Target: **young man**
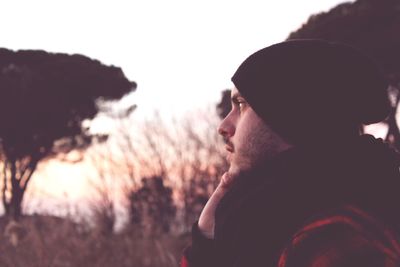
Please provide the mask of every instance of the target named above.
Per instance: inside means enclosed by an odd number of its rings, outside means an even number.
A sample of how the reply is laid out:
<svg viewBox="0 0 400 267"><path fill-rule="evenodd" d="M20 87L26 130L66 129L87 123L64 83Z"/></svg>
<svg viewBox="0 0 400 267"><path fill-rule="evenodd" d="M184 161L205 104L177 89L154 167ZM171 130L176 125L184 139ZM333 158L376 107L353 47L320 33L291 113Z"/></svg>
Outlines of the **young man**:
<svg viewBox="0 0 400 267"><path fill-rule="evenodd" d="M198 267L214 266L223 267L267 266L292 267L398 266L400 262L400 245L398 241L400 230L400 180L398 155L382 142L369 135L359 135L360 126L381 121L386 118L389 108L385 79L379 70L368 58L349 46L317 40L292 40L265 48L253 54L242 63L232 78L235 88L231 91L232 110L223 121L218 130L225 140L230 166L192 229L192 245L185 250L181 266Z"/></svg>

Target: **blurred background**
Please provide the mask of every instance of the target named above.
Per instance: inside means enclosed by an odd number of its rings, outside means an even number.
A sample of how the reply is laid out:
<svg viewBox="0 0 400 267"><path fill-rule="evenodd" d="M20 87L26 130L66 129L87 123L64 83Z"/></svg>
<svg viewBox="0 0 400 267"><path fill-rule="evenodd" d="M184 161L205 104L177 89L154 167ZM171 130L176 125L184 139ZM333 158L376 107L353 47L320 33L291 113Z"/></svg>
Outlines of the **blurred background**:
<svg viewBox="0 0 400 267"><path fill-rule="evenodd" d="M361 0L346 2L337 0L271 1L207 1L160 0L138 1L44 1L15 1L0 2L0 183L2 204L0 208L0 266L178 266L181 252L190 241L190 228L227 167L222 140L215 129L230 109L231 76L242 61L252 53L264 47L287 39L304 38L319 38L347 43L357 47L380 64L390 83L389 92L393 112L384 122L364 127L363 131L385 140L395 148L400 149L398 105L400 101L400 3L396 0Z"/></svg>

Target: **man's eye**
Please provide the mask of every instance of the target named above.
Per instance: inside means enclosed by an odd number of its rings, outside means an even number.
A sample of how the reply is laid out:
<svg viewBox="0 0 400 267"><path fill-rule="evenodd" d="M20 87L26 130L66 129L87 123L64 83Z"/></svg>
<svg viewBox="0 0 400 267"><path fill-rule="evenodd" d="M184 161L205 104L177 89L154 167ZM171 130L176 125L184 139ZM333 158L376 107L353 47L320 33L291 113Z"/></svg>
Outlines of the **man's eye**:
<svg viewBox="0 0 400 267"><path fill-rule="evenodd" d="M240 112L242 112L244 110L247 104L247 102L243 100L239 99L233 99L232 102L232 109L238 108L236 109Z"/></svg>
<svg viewBox="0 0 400 267"><path fill-rule="evenodd" d="M246 102L242 101L238 101L237 103L239 107L240 111L241 111L245 108Z"/></svg>

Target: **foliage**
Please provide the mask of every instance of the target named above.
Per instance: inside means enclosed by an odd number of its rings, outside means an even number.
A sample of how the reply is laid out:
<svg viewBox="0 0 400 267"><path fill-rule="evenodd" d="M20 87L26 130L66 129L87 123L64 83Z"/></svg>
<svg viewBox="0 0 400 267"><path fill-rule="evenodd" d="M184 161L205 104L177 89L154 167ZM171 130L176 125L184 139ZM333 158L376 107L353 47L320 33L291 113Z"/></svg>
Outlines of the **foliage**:
<svg viewBox="0 0 400 267"><path fill-rule="evenodd" d="M146 139L150 141L148 151L154 151L153 156L145 160L153 164L147 165L154 169L159 170L157 175L163 175L169 179L174 185L177 197L178 215L178 221L182 228L183 233L191 228L192 223L197 219L206 202L218 183L221 176L227 169L227 163L224 157L222 138L218 135L217 128L220 120L215 112L211 112L207 109L204 111L194 112L178 121L174 124L162 123L160 119L149 121L146 127ZM154 146L156 140L162 140L162 146Z"/></svg>
<svg viewBox="0 0 400 267"><path fill-rule="evenodd" d="M168 233L174 220L176 212L176 208L172 196L172 189L164 185L163 177L153 176L154 177L142 178L142 186L137 190L131 192L129 196L130 204L130 219L132 224L140 227L145 234L154 234L158 235L162 233Z"/></svg>
<svg viewBox="0 0 400 267"><path fill-rule="evenodd" d="M126 267L136 266L145 267L172 267L177 266L182 250L190 239L186 236L159 235L157 239L141 238L131 229L105 236L98 232L84 223L75 223L71 219L40 215L22 216L19 223L7 224L5 218L0 218L0 248L2 252L0 256L0 267L41 267L45 266L64 267L107 267L111 266Z"/></svg>
<svg viewBox="0 0 400 267"><path fill-rule="evenodd" d="M222 92L222 96L220 101L221 102L217 104L217 111L220 118L223 119L228 115L231 109L231 94L230 90L225 90Z"/></svg>
<svg viewBox="0 0 400 267"><path fill-rule="evenodd" d="M98 112L97 100L112 100L119 99L125 94L136 88L136 84L126 79L121 69L113 66L106 66L97 61L81 55L51 54L44 51L26 50L16 52L5 49L0 49L0 156L3 163L3 183L2 196L6 214L18 218L21 213L21 205L25 191L34 172L39 162L47 158L63 155L75 149L85 149L91 142L94 137L82 125L83 121L92 119Z"/></svg>
<svg viewBox="0 0 400 267"><path fill-rule="evenodd" d="M109 185L102 188L98 194L103 199L102 203L109 203L110 186L117 186L114 191L123 192L126 198L120 201L130 212L131 217L129 220L133 227L146 226L147 235L157 234L161 230L169 230L174 233L180 233L188 231L193 223L198 217L209 196L213 191L227 166L223 151L223 142L217 132L217 127L219 120L215 112L206 111L194 112L182 118L169 120L156 115L151 119L140 122L132 122L132 117L123 117L115 121L116 125L115 133L111 135L107 142L92 147L88 150L93 166L98 172L96 182L105 179ZM107 214L107 209L102 205L103 214ZM173 210L173 205L176 209L176 214ZM151 223L161 224L156 226Z"/></svg>
<svg viewBox="0 0 400 267"><path fill-rule="evenodd" d="M399 105L400 99L400 55L398 51L400 50L400 37L399 33L400 23L400 2L396 0L359 0L352 3L347 3L341 4L327 12L322 13L311 16L308 21L297 30L289 35L288 39L318 38L333 41L337 41L353 45L374 59L383 69L391 85L389 91L392 101L392 112L386 121L389 127L389 131L386 139L400 150L400 134L396 119L396 111Z"/></svg>

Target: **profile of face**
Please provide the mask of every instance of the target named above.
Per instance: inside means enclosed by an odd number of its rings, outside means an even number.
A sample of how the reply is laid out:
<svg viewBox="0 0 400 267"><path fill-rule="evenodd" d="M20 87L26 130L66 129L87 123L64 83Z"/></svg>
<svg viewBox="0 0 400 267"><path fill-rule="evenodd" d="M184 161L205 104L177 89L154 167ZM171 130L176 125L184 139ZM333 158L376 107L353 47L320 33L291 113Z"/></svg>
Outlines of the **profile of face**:
<svg viewBox="0 0 400 267"><path fill-rule="evenodd" d="M232 107L230 112L221 123L218 129L219 134L222 135L226 143L226 149L228 152L227 158L230 165L228 172L235 174L252 169L263 161L273 157L283 151L291 147L291 145L285 141L266 124L256 113L241 95L237 88L233 88L231 92L231 101Z"/></svg>

